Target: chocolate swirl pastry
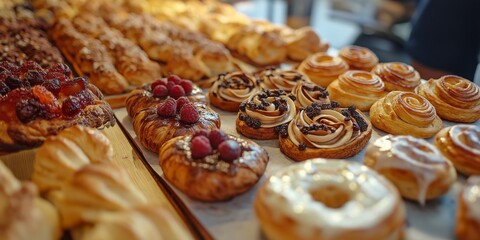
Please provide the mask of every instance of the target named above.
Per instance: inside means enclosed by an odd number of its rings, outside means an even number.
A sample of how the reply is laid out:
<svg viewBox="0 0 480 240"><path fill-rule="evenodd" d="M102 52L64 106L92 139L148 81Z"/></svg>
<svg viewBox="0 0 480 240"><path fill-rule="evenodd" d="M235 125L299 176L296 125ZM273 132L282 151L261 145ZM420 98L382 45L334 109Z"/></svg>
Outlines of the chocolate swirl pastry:
<svg viewBox="0 0 480 240"><path fill-rule="evenodd" d="M349 68L348 64L342 59L343 58L331 56L325 53L317 53L312 55L306 59L299 65L298 70L299 72L303 73L309 77L311 81L323 87L326 87L340 75L347 71Z"/></svg>
<svg viewBox="0 0 480 240"><path fill-rule="evenodd" d="M311 82L309 78L305 75L295 70L284 70L277 68L269 68L258 72L255 75L260 82L260 86L264 87L262 88L272 89L270 90L277 89L283 90L289 93L295 86L299 81L306 82Z"/></svg>
<svg viewBox="0 0 480 240"><path fill-rule="evenodd" d="M389 93L383 98L374 103L370 110L370 114L371 120L374 126L382 130L395 135L409 135L422 138L428 138L434 136L443 127L443 123L436 113L436 111L432 104L426 99L418 94L407 92L394 91Z"/></svg>
<svg viewBox="0 0 480 240"><path fill-rule="evenodd" d="M378 63L378 57L369 49L364 47L356 46L348 46L341 49L338 55L348 64L351 70L356 70L371 71Z"/></svg>
<svg viewBox="0 0 480 240"><path fill-rule="evenodd" d="M439 116L444 119L456 122L466 122L464 123L474 122L480 119L480 87L474 83L458 76L448 75L437 79L432 79L420 85L416 90L417 93L429 100L436 109Z"/></svg>
<svg viewBox="0 0 480 240"><path fill-rule="evenodd" d="M367 144L372 132L372 126L365 116L359 111L352 106L348 108L338 108L338 104L335 102L332 104L322 104L315 103L301 110L287 126L280 130L280 135L279 139L280 149L284 154L296 161L301 161L317 157L334 158L346 158L357 154Z"/></svg>
<svg viewBox="0 0 480 240"><path fill-rule="evenodd" d="M241 102L242 102L250 97L260 91L260 88L255 77L249 74L244 73L240 71L237 71L225 74L220 74L215 82L209 91L209 99L212 105L226 111L230 111L234 112L238 111Z"/></svg>
<svg viewBox="0 0 480 240"><path fill-rule="evenodd" d="M306 107L314 103L325 104L330 104L329 93L326 89L315 84L301 81L297 83L295 87L293 88L291 94L295 95L295 104L298 110L303 107Z"/></svg>
<svg viewBox="0 0 480 240"><path fill-rule="evenodd" d="M421 78L418 72L411 66L404 63L398 62L393 62L389 63L385 63L379 64L371 71L382 79L385 85L385 90L390 92L391 91L398 91L413 92L414 90L420 83Z"/></svg>
<svg viewBox="0 0 480 240"><path fill-rule="evenodd" d="M236 127L237 131L247 137L255 139L273 139L277 138L280 126L289 122L293 119L296 113L296 107L294 101L295 98L292 94L288 95L282 90L265 90L264 90L252 96L241 104L236 123Z"/></svg>

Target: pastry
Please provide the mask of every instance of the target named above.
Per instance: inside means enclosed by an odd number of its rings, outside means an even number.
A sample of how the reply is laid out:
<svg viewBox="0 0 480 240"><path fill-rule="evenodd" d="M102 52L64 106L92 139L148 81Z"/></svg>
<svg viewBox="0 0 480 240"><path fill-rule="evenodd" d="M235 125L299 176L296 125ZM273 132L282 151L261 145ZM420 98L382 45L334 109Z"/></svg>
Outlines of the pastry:
<svg viewBox="0 0 480 240"><path fill-rule="evenodd" d="M284 39L287 45L287 54L289 58L295 61L302 61L309 56L318 52L326 52L330 46L327 42L321 41L320 37L315 32L313 28L307 26L298 29L294 29L286 28L286 30L282 31L281 35Z"/></svg>
<svg viewBox="0 0 480 240"><path fill-rule="evenodd" d="M407 64L399 62L392 62L388 63L382 63L377 65L372 71L382 79L385 85L385 90L389 92L392 91L398 91L413 92L414 90L420 83L421 78L418 72L411 66Z"/></svg>
<svg viewBox="0 0 480 240"><path fill-rule="evenodd" d="M450 160L458 171L468 176L471 175L480 175L480 127L472 125L456 125L442 129L435 137L434 144L446 158Z"/></svg>
<svg viewBox="0 0 480 240"><path fill-rule="evenodd" d="M372 123L376 128L395 135L409 135L421 138L430 138L443 128L443 123L436 113L436 111L432 104L426 99L418 94L407 92L393 91L373 104L370 110L370 116Z"/></svg>
<svg viewBox="0 0 480 240"><path fill-rule="evenodd" d="M455 230L456 238L460 240L472 240L477 239L480 233L480 214L479 208L480 198L478 189L480 186L480 177L476 176L471 176L467 181L465 185L462 189L458 197L458 204L456 216L456 225Z"/></svg>
<svg viewBox="0 0 480 240"><path fill-rule="evenodd" d="M480 117L480 87L474 83L460 77L451 75L447 75L437 79L432 79L420 85L416 90L417 93L429 100L436 109L439 116L443 119L451 121L468 123L477 121Z"/></svg>
<svg viewBox="0 0 480 240"><path fill-rule="evenodd" d="M158 152L161 146L167 141L175 137L190 134L201 129L211 129L220 128L220 122L219 115L203 103L195 102L189 102L187 98L183 98L184 100L179 101L169 97L161 103L156 106L146 108L138 112L132 119L133 128L142 145L147 149L153 152Z"/></svg>
<svg viewBox="0 0 480 240"><path fill-rule="evenodd" d="M150 84L145 85L130 92L126 99L126 108L130 117L132 117L141 110L149 107L153 107L170 96L176 99L185 96L192 102L199 102L206 103L206 96L201 89L189 80L183 79L175 75L171 75L165 79L159 79Z"/></svg>
<svg viewBox="0 0 480 240"><path fill-rule="evenodd" d="M310 105L315 102L321 104L330 104L330 100L328 91L324 88L310 82L306 82L300 81L294 87L290 93L295 97L295 104L297 108L297 111Z"/></svg>
<svg viewBox="0 0 480 240"><path fill-rule="evenodd" d="M203 201L224 201L232 198L248 190L254 186L262 176L268 162L268 155L266 151L253 141L249 140L245 140L225 133L219 130L197 132L192 135L180 136L167 141L160 149L159 160L165 178L176 187L190 197Z"/></svg>
<svg viewBox="0 0 480 240"><path fill-rule="evenodd" d="M0 91L2 96L0 100L0 142L0 152L11 152L39 146L48 136L56 134L63 129L75 125L82 125L92 127L107 127L116 123L111 107L103 100L103 96L96 87L88 83L87 79L82 77L72 78L70 69L64 64L53 65L51 69L45 70L33 62L27 62L19 67L5 61L0 63L3 68L1 75L6 79L0 82Z"/></svg>
<svg viewBox="0 0 480 240"><path fill-rule="evenodd" d="M384 91L384 83L378 76L369 72L356 70L352 70L346 72L338 77L338 79L332 82L327 89L331 99L339 102L341 107L346 107L353 105L361 111L369 111L374 102L386 95Z"/></svg>
<svg viewBox="0 0 480 240"><path fill-rule="evenodd" d="M436 148L425 140L408 136L396 136L388 135L378 139L367 147L364 164L370 167L386 177L396 186L403 197L411 200L415 200L424 205L426 200L437 198L447 192L455 181L457 177L455 169L450 161L445 158Z"/></svg>
<svg viewBox="0 0 480 240"><path fill-rule="evenodd" d="M288 93L290 93L297 83L301 81L306 82L311 82L307 76L295 70L283 70L279 68L268 68L255 73L256 78L258 79L262 88L271 89L269 90L278 89L283 90Z"/></svg>
<svg viewBox="0 0 480 240"><path fill-rule="evenodd" d="M308 76L311 81L325 88L340 75L347 71L349 68L348 64L342 59L339 57L334 57L329 55L325 53L317 53L310 56L306 59L299 65L297 70L302 73Z"/></svg>
<svg viewBox="0 0 480 240"><path fill-rule="evenodd" d="M236 128L239 133L249 138L264 140L269 139L277 139L281 126L288 123L293 120L296 113L296 109L294 101L295 97L292 95L288 95L282 90L268 90L264 89L264 90L252 96L241 104L239 112L236 121Z"/></svg>
<svg viewBox="0 0 480 240"><path fill-rule="evenodd" d="M378 57L370 49L363 47L352 45L354 46L348 46L343 48L339 51L338 56L344 60L348 64L350 69L353 70L371 71L378 63Z"/></svg>
<svg viewBox="0 0 480 240"><path fill-rule="evenodd" d="M301 161L317 157L334 158L347 158L355 155L365 147L371 137L372 131L372 125L363 114L352 106L348 108L339 108L335 103L322 105L315 103L300 111L291 122L280 130L279 142L280 150L286 155L296 161Z"/></svg>
<svg viewBox="0 0 480 240"><path fill-rule="evenodd" d="M268 239L286 240L291 239L402 239L406 218L405 208L395 187L386 179L372 170L359 163L342 160L313 159L305 162L294 164L275 173L261 186L256 195L254 202L254 210L263 231Z"/></svg>
<svg viewBox="0 0 480 240"><path fill-rule="evenodd" d="M235 112L239 110L240 103L247 99L261 90L258 83L254 76L239 71L235 71L230 73L220 74L215 82L209 91L209 99L211 104L216 107L223 110Z"/></svg>

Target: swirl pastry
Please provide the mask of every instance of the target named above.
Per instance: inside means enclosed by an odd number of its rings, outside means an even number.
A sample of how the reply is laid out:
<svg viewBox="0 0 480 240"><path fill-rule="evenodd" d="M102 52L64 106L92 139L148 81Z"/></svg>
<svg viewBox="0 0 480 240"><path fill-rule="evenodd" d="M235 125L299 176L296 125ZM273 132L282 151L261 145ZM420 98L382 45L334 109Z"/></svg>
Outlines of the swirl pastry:
<svg viewBox="0 0 480 240"><path fill-rule="evenodd" d="M167 180L187 195L195 199L211 202L212 201L222 201L230 199L248 190L254 186L262 176L266 168L268 161L268 155L266 151L251 140L245 140L222 132L217 130L213 130L207 134L208 138L198 133L193 136L179 136L168 141L160 148L159 161L164 175Z"/></svg>
<svg viewBox="0 0 480 240"><path fill-rule="evenodd" d="M456 218L456 229L455 227L456 238L460 240L472 240L477 239L480 234L480 193L478 190L480 187L480 177L476 176L473 176L468 179L466 183L462 189L458 197L458 204Z"/></svg>
<svg viewBox="0 0 480 240"><path fill-rule="evenodd" d="M417 93L429 100L436 109L439 116L443 119L458 122L463 122L468 123L477 121L480 117L480 87L466 79L456 76L448 75L436 80L432 79L420 85L416 90Z"/></svg>
<svg viewBox="0 0 480 240"><path fill-rule="evenodd" d="M295 97L292 95L288 95L282 90L264 90L252 96L240 105L240 110L237 117L236 124L236 128L238 132L247 137L255 139L277 139L281 125L288 123L295 118L296 108L294 101Z"/></svg>
<svg viewBox="0 0 480 240"><path fill-rule="evenodd" d="M371 136L372 130L372 126L364 115L353 107L345 108L332 108L336 105L320 105L315 103L299 112L291 122L287 126L280 130L279 143L281 151L286 155L294 160L299 161L318 157L333 158L345 158L353 156L360 152L368 142Z"/></svg>
<svg viewBox="0 0 480 240"><path fill-rule="evenodd" d="M442 129L435 137L434 143L444 156L450 160L458 171L466 175L480 175L480 127L471 125L458 125Z"/></svg>
<svg viewBox="0 0 480 240"><path fill-rule="evenodd" d="M382 79L385 85L385 90L389 92L392 91L398 91L413 92L414 90L420 83L421 78L418 72L411 66L404 63L398 62L393 62L389 63L385 63L379 64L371 71Z"/></svg>
<svg viewBox="0 0 480 240"><path fill-rule="evenodd" d="M384 91L384 82L377 76L369 72L356 70L352 70L340 75L337 80L333 81L328 87L327 89L331 99L339 102L341 107L347 107L354 104L359 111L368 111L373 104L375 102L386 94Z"/></svg>
<svg viewBox="0 0 480 240"><path fill-rule="evenodd" d="M244 73L240 71L236 71L225 74L220 74L215 82L209 91L209 99L211 104L216 107L223 110L235 112L239 110L240 103L247 99L261 90L258 84L256 79L252 75Z"/></svg>
<svg viewBox="0 0 480 240"><path fill-rule="evenodd" d="M367 147L364 164L374 169L391 181L398 189L401 195L407 199L416 200L424 206L426 200L433 199L438 197L446 193L455 181L457 177L455 170L451 162L444 158L440 152L432 145L425 140L416 138L409 136L396 136L388 135L378 139L372 144Z"/></svg>
<svg viewBox="0 0 480 240"><path fill-rule="evenodd" d="M344 60L349 66L350 70L356 70L371 71L378 63L378 57L369 49L364 47L356 46L349 46L342 48L339 52L338 56Z"/></svg>
<svg viewBox="0 0 480 240"><path fill-rule="evenodd" d="M268 68L256 73L255 75L260 82L260 85L264 88L272 90L277 89L283 90L288 93L290 93L297 83L301 81L306 82L311 82L308 77L301 73L295 70L284 70L277 68Z"/></svg>
<svg viewBox="0 0 480 240"><path fill-rule="evenodd" d="M406 216L405 209L398 192L392 184L379 174L359 163L342 160L313 159L302 163L294 164L275 173L267 180L258 191L254 201L254 210L264 233L268 239L286 240L291 239L402 239Z"/></svg>
<svg viewBox="0 0 480 240"><path fill-rule="evenodd" d="M302 82L297 82L296 86L292 90L291 94L293 94L295 98L295 104L298 110L299 110L315 103L322 104L320 105L326 104L330 104L329 94L326 89L315 84L308 82Z"/></svg>
<svg viewBox="0 0 480 240"><path fill-rule="evenodd" d="M339 57L334 57L329 55L325 53L317 53L310 56L306 59L299 65L297 70L302 73L308 76L311 81L323 87L326 87L340 75L347 71L349 68L348 64L342 59Z"/></svg>
<svg viewBox="0 0 480 240"><path fill-rule="evenodd" d="M383 98L374 103L370 110L370 117L374 126L386 132L396 135L409 135L422 138L430 138L443 128L443 122L437 115L434 107L428 100L421 96L414 93L394 91L389 93Z"/></svg>

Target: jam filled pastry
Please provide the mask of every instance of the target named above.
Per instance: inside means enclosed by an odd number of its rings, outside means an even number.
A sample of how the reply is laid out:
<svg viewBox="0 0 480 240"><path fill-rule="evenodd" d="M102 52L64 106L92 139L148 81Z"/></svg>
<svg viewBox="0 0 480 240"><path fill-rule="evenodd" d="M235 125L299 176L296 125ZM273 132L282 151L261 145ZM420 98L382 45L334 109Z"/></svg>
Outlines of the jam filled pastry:
<svg viewBox="0 0 480 240"><path fill-rule="evenodd" d="M279 68L268 68L255 73L255 75L260 82L261 87L272 90L277 89L283 90L289 94L297 84L299 82L311 82L309 78L305 75L295 70L283 70Z"/></svg>
<svg viewBox="0 0 480 240"><path fill-rule="evenodd" d="M421 78L418 72L411 66L404 63L398 62L392 62L379 64L371 71L382 79L385 85L385 90L389 92L392 91L398 91L413 92L420 83Z"/></svg>
<svg viewBox="0 0 480 240"><path fill-rule="evenodd" d="M480 187L480 177L476 176L473 176L468 179L466 183L463 187L458 197L458 205L456 217L456 226L455 231L457 239L462 240L472 240L477 239L480 234L480 193L478 190Z"/></svg>
<svg viewBox="0 0 480 240"><path fill-rule="evenodd" d="M378 63L378 57L369 49L364 47L356 46L348 46L341 49L338 55L348 64L351 70L356 70L371 71Z"/></svg>
<svg viewBox="0 0 480 240"><path fill-rule="evenodd" d="M306 59L299 65L297 70L302 73L308 76L310 80L316 84L321 86L326 87L340 75L349 70L349 66L342 58L338 57L331 56L325 53L317 53L310 56Z"/></svg>
<svg viewBox="0 0 480 240"><path fill-rule="evenodd" d="M293 89L291 93L295 98L295 104L297 108L297 111L310 105L314 103L318 103L322 105L325 104L330 104L329 93L326 89L313 83L305 82L298 82L296 86Z"/></svg>

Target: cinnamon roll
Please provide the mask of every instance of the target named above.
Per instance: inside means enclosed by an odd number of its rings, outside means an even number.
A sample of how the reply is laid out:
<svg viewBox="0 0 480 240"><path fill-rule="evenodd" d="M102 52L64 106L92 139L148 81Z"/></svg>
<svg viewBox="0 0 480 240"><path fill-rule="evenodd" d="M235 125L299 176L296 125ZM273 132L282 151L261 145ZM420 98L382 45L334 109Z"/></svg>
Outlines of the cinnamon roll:
<svg viewBox="0 0 480 240"><path fill-rule="evenodd" d="M401 195L405 198L417 201L424 206L426 200L433 199L438 197L446 193L455 181L457 177L455 169L450 161L445 158L436 148L425 140L408 136L396 136L388 135L378 139L367 147L364 164L374 169L387 178L397 187Z"/></svg>
<svg viewBox="0 0 480 240"><path fill-rule="evenodd" d="M379 64L371 71L378 75L384 82L386 91L398 91L413 92L414 90L420 83L421 78L418 72L411 66L404 63L398 62L392 62L386 63Z"/></svg>
<svg viewBox="0 0 480 240"><path fill-rule="evenodd" d="M288 93L292 91L296 84L301 81L306 82L311 82L309 78L305 75L295 70L284 70L277 68L269 68L261 71L255 74L259 81L261 87L273 90L274 89L278 89L283 90Z"/></svg>
<svg viewBox="0 0 480 240"><path fill-rule="evenodd" d="M444 156L450 160L458 171L466 175L480 175L480 127L472 125L458 125L442 129L435 137L434 143Z"/></svg>
<svg viewBox="0 0 480 240"><path fill-rule="evenodd" d="M209 99L211 104L216 107L226 111L230 111L234 112L238 111L240 103L260 91L260 89L256 79L252 75L244 73L240 71L236 71L230 73L224 74L220 74L215 82L209 91Z"/></svg>
<svg viewBox="0 0 480 240"><path fill-rule="evenodd" d="M442 120L437 116L436 111L432 104L426 99L418 94L407 92L394 91L389 93L383 98L374 103L370 110L370 117L374 126L386 132L396 135L410 135L415 137L426 138L434 136L443 126Z"/></svg>
<svg viewBox="0 0 480 240"><path fill-rule="evenodd" d="M378 57L369 49L364 47L356 46L349 46L342 48L339 52L338 56L344 60L349 66L350 70L356 70L371 71L378 63Z"/></svg>
<svg viewBox="0 0 480 240"><path fill-rule="evenodd" d="M298 71L303 73L309 77L311 81L323 87L326 87L340 75L347 71L349 68L348 64L340 57L334 57L329 55L325 53L317 53L310 56L301 63L298 68Z"/></svg>
<svg viewBox="0 0 480 240"><path fill-rule="evenodd" d="M456 218L456 226L455 231L457 239L462 240L472 240L477 239L480 234L480 193L478 190L480 187L480 176L473 176L468 179L466 183L462 189L458 197L458 204Z"/></svg>
<svg viewBox="0 0 480 240"><path fill-rule="evenodd" d="M384 91L384 83L378 76L369 72L356 70L352 70L340 75L337 80L333 81L327 88L331 99L339 102L341 107L347 107L354 104L359 111L368 111L373 104L375 102L386 94Z"/></svg>
<svg viewBox="0 0 480 240"><path fill-rule="evenodd" d="M435 107L439 116L444 119L456 122L466 122L464 123L474 122L480 119L480 87L474 83L458 76L449 75L436 79L432 79L420 85L415 91L430 101Z"/></svg>
<svg viewBox="0 0 480 240"><path fill-rule="evenodd" d="M238 132L247 137L255 139L274 139L278 137L279 131L282 125L289 123L294 117L296 113L296 109L294 101L295 97L292 95L288 95L282 90L265 90L264 90L252 96L248 99L240 104L240 110L237 117L236 124L236 128Z"/></svg>
<svg viewBox="0 0 480 240"><path fill-rule="evenodd" d="M336 108L335 104L331 105L322 105L315 103L300 111L291 122L287 126L280 130L280 135L279 139L280 149L284 154L296 161L302 161L307 159L319 157L330 158L345 158L353 156L363 149L370 139L372 131L372 126L365 116L353 107L345 108Z"/></svg>
<svg viewBox="0 0 480 240"><path fill-rule="evenodd" d="M295 97L295 104L297 108L297 111L310 105L314 103L322 104L330 104L329 93L326 89L317 85L313 83L307 82L298 82L292 90L291 94Z"/></svg>

